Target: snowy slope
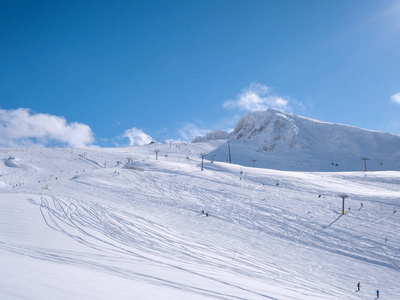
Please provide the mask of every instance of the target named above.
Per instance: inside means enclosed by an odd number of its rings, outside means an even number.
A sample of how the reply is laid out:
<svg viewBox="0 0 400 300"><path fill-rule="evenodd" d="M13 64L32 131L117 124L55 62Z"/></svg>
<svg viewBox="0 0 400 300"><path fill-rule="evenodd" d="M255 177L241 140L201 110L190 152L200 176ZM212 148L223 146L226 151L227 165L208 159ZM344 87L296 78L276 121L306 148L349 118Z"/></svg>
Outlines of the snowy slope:
<svg viewBox="0 0 400 300"><path fill-rule="evenodd" d="M360 159L367 156L367 170L375 171L400 170L400 136L362 129L346 125L329 123L289 114L275 109L268 109L268 111L248 113L240 119L231 135L231 156L233 162L252 167L252 160L257 160L257 166L285 170L312 171L353 171L364 170L364 162ZM224 161L228 159L228 146L224 145L209 155L216 155L216 160Z"/></svg>
<svg viewBox="0 0 400 300"><path fill-rule="evenodd" d="M1 149L0 169L0 299L372 299L376 288L380 289L382 299L398 299L400 292L400 212L393 213L400 203L400 172L371 172L321 173L291 172L249 167L205 160L204 171L200 171L200 153L210 153L225 144L224 140L205 143L171 145L167 144L115 149ZM341 216L341 193L347 193L346 214ZM356 283L361 281L361 292L355 292ZM202 209L209 213L209 218L202 214ZM161 150L155 159L155 149Z"/></svg>

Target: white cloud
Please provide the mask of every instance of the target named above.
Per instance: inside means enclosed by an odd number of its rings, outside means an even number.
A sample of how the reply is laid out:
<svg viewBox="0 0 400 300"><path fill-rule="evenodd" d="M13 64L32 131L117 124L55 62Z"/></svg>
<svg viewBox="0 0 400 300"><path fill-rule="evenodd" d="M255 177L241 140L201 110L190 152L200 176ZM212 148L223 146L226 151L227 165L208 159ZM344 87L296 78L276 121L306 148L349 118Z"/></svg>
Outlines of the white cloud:
<svg viewBox="0 0 400 300"><path fill-rule="evenodd" d="M123 135L119 138L128 138L130 142L130 146L136 145L140 145L149 144L152 140L152 138L148 135L145 133L144 133L142 129L132 128L131 129L125 130Z"/></svg>
<svg viewBox="0 0 400 300"><path fill-rule="evenodd" d="M395 103L400 104L400 93L398 93L391 96L391 101Z"/></svg>
<svg viewBox="0 0 400 300"><path fill-rule="evenodd" d="M204 129L202 129L196 126L195 124L191 123L187 123L181 128L177 130L181 138L185 141L192 141L195 137L199 136L203 136L210 132L210 130Z"/></svg>
<svg viewBox="0 0 400 300"><path fill-rule="evenodd" d="M89 126L81 123L74 122L68 124L63 116L61 117L47 114L35 113L25 108L21 108L13 110L8 110L0 109L0 147L28 147L38 145L47 145L51 142L55 142L78 148L91 146L94 141L94 134Z"/></svg>
<svg viewBox="0 0 400 300"><path fill-rule="evenodd" d="M239 109L251 112L258 111L264 111L270 107L285 110L288 108L288 100L273 94L272 90L268 87L262 84L257 83L253 83L247 88L243 89L236 100L228 100L223 103L223 107L227 109Z"/></svg>

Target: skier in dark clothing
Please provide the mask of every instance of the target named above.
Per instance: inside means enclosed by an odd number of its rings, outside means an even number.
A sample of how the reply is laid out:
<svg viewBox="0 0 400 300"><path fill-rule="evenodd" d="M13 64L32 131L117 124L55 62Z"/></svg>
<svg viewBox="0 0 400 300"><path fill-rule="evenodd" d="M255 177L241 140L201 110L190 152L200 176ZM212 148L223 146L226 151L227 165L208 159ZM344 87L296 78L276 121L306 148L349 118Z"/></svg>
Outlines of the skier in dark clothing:
<svg viewBox="0 0 400 300"><path fill-rule="evenodd" d="M360 290L360 281L357 285L357 288L359 292Z"/></svg>
<svg viewBox="0 0 400 300"><path fill-rule="evenodd" d="M376 291L377 297L378 299L379 297L379 290Z"/></svg>

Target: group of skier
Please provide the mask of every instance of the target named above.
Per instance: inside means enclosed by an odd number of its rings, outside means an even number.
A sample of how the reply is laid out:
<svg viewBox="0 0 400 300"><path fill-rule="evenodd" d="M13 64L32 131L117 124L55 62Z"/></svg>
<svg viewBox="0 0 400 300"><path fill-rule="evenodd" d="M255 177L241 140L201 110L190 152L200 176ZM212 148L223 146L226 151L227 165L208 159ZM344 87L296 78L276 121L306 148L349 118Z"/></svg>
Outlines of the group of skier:
<svg viewBox="0 0 400 300"><path fill-rule="evenodd" d="M360 291L360 285L361 287L360 282L358 282L357 287L357 291ZM379 289L377 289L376 294L377 298L379 298Z"/></svg>
<svg viewBox="0 0 400 300"><path fill-rule="evenodd" d="M209 213L207 211L206 214L204 210L202 210L202 214L205 214L207 218L209 215Z"/></svg>
<svg viewBox="0 0 400 300"><path fill-rule="evenodd" d="M396 211L396 207L394 207L393 215L394 214L398 211ZM360 209L364 207L363 203L361 201L361 205ZM320 194L319 193L318 198L321 198L322 194ZM348 211L350 211L350 207L349 206ZM382 211L382 207L381 205L381 209ZM278 183L277 184L278 186Z"/></svg>

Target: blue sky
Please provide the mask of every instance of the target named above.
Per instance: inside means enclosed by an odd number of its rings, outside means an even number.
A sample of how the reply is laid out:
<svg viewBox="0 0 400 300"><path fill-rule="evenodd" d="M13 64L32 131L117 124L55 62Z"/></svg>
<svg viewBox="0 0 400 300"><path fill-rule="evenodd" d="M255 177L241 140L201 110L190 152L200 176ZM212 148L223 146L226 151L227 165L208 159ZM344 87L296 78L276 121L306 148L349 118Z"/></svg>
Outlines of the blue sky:
<svg viewBox="0 0 400 300"><path fill-rule="evenodd" d="M339 1L126 1L29 1L7 0L0 3L0 147L30 146L34 145L83 147L88 146L112 147L146 143L151 140L191 140L194 136L218 129L228 130L233 128L240 117L248 112L273 107L295 114L330 122L347 124L363 128L400 134L400 1L343 0Z"/></svg>

